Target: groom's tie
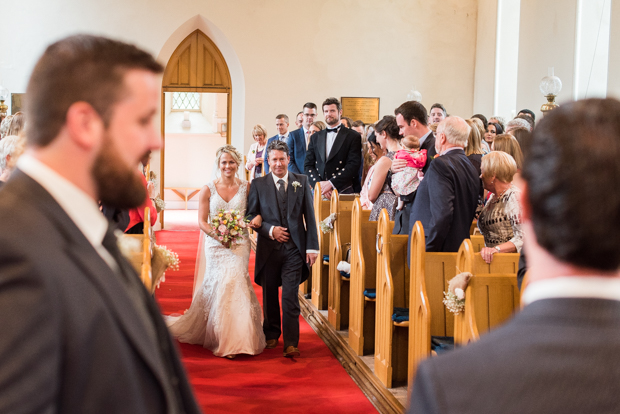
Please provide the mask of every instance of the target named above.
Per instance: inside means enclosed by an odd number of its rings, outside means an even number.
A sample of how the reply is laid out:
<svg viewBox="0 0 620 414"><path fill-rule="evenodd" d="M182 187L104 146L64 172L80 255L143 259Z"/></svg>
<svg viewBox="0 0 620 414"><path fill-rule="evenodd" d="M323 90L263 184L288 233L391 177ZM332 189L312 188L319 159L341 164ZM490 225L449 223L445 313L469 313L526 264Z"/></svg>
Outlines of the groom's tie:
<svg viewBox="0 0 620 414"><path fill-rule="evenodd" d="M284 202L286 199L285 183L283 179L279 179L277 183L279 184L278 194L282 202Z"/></svg>

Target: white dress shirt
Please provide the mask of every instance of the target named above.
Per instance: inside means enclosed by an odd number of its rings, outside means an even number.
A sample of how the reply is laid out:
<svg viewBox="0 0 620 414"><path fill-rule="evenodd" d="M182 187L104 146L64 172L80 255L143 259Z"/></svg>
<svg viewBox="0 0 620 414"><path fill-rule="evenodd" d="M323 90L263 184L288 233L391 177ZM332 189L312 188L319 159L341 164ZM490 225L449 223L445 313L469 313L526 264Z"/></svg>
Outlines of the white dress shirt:
<svg viewBox="0 0 620 414"><path fill-rule="evenodd" d="M114 271L118 270L118 264L102 243L108 227L108 222L101 212L96 201L72 183L60 175L54 170L27 153L20 157L17 163L17 167L43 187L53 197L99 254Z"/></svg>
<svg viewBox="0 0 620 414"><path fill-rule="evenodd" d="M521 300L522 304L529 304L538 300L553 298L594 298L620 301L620 277L608 277L592 276L582 277L570 276L539 280L527 285L523 293Z"/></svg>
<svg viewBox="0 0 620 414"><path fill-rule="evenodd" d="M277 191L281 190L280 189L280 185L277 181L282 180L284 181L284 185L285 193L287 190L288 184L288 180L289 174L287 170L283 178L278 178L275 174L271 173L271 175L274 181ZM269 231L269 237L274 241L273 232L275 226L272 226ZM306 253L313 253L318 254L318 250L308 250L307 248Z"/></svg>
<svg viewBox="0 0 620 414"><path fill-rule="evenodd" d="M329 156L332 148L337 135L337 131L335 131L329 132L328 130L326 137L326 160ZM340 123L339 124L333 127L327 127L330 128L340 128L342 127Z"/></svg>
<svg viewBox="0 0 620 414"><path fill-rule="evenodd" d="M278 134L278 140L285 142L287 141L289 134L288 130L284 135L282 135Z"/></svg>

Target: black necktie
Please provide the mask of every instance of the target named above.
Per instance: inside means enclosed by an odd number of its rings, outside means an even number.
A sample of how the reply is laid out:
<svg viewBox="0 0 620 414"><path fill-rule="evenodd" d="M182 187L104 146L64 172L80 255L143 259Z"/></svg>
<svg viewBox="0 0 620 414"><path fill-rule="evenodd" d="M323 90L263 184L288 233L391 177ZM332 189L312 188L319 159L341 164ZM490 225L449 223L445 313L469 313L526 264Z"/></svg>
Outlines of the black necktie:
<svg viewBox="0 0 620 414"><path fill-rule="evenodd" d="M338 131L340 127L340 124L338 127L332 128L328 128L326 129L328 133L333 132L338 132Z"/></svg>
<svg viewBox="0 0 620 414"><path fill-rule="evenodd" d="M283 179L279 179L277 183L279 184L279 186L278 193L281 199L281 201L285 201L286 200L285 183Z"/></svg>

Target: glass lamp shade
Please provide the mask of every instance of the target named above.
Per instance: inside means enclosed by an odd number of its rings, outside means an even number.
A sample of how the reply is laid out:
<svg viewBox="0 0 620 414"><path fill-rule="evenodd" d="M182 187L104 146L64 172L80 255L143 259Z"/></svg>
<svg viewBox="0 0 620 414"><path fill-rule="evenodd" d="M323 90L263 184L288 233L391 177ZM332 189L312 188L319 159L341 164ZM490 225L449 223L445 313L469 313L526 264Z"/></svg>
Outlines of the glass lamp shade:
<svg viewBox="0 0 620 414"><path fill-rule="evenodd" d="M554 75L553 68L549 68L549 74L541 80L540 89L541 93L545 96L552 95L557 96L561 90L562 86L561 79Z"/></svg>
<svg viewBox="0 0 620 414"><path fill-rule="evenodd" d="M7 89L1 85L0 86L0 100L6 101L9 97L9 90Z"/></svg>
<svg viewBox="0 0 620 414"><path fill-rule="evenodd" d="M407 99L410 101L414 101L421 102L422 96L422 94L414 88L412 88L407 95Z"/></svg>

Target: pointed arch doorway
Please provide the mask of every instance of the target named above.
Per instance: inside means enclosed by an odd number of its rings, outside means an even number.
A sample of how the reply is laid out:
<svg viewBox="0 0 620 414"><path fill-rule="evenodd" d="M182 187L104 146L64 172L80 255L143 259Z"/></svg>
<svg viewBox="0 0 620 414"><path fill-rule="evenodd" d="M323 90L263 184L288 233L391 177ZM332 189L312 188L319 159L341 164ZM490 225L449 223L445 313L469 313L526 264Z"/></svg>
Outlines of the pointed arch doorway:
<svg viewBox="0 0 620 414"><path fill-rule="evenodd" d="M167 63L162 82L162 101L161 110L162 146L160 164L160 193L166 201L166 193L175 194L184 201L187 210L188 200L198 193L198 188L204 184L209 177L212 167L216 149L224 143L231 144L230 129L231 121L232 87L231 76L226 62L217 46L201 30L197 29L184 39L177 47ZM160 225L164 228L164 210L160 215Z"/></svg>

